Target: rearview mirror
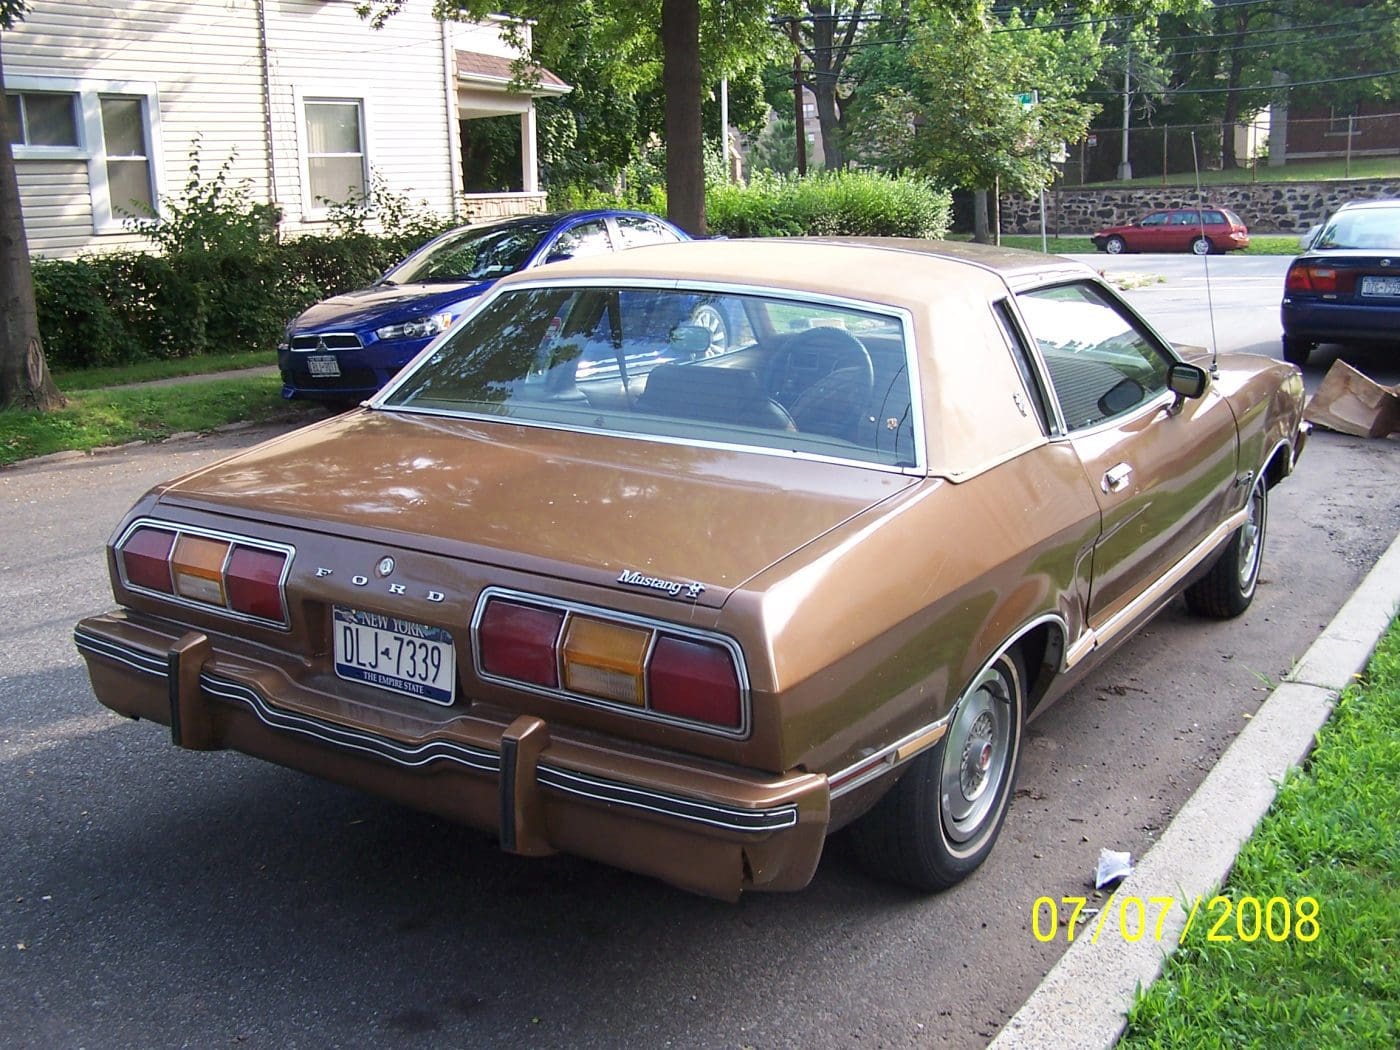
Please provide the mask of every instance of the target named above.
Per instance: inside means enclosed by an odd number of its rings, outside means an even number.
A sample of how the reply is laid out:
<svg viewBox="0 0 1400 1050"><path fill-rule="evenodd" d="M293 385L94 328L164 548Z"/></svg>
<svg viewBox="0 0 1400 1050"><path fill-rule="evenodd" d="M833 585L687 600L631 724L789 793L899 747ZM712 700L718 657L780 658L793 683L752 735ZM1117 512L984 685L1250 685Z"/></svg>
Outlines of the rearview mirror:
<svg viewBox="0 0 1400 1050"><path fill-rule="evenodd" d="M1170 366L1168 374L1168 388L1180 398L1200 398L1205 392L1208 385L1208 374L1202 367L1183 362L1177 362Z"/></svg>

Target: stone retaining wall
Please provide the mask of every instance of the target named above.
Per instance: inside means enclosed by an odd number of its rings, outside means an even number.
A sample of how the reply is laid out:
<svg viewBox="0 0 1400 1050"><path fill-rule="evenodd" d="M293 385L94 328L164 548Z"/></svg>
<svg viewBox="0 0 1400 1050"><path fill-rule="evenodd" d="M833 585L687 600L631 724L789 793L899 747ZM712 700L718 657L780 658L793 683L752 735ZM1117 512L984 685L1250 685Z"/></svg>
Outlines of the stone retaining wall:
<svg viewBox="0 0 1400 1050"><path fill-rule="evenodd" d="M1247 183L1204 187L1204 200L1236 211L1252 232L1261 234L1302 233L1347 200L1400 198L1400 179L1283 183ZM1092 190L1079 187L1046 191L1046 220L1049 231L1084 235L1106 226L1123 224L1155 208L1191 206L1198 200L1194 187L1184 185L1149 188ZM1002 233L1039 233L1039 201L1003 193L1000 203Z"/></svg>

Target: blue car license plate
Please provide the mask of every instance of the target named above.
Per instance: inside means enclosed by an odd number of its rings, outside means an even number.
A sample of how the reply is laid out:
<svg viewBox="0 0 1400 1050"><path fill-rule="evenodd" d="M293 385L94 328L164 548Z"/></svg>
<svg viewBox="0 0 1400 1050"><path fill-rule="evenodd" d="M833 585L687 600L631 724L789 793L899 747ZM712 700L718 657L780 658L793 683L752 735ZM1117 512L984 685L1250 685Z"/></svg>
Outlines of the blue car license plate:
<svg viewBox="0 0 1400 1050"><path fill-rule="evenodd" d="M1362 276L1361 289L1362 296L1400 297L1400 276Z"/></svg>
<svg viewBox="0 0 1400 1050"><path fill-rule="evenodd" d="M337 357L331 355L314 355L307 358L308 371L312 376L323 377L338 377L341 373Z"/></svg>
<svg viewBox="0 0 1400 1050"><path fill-rule="evenodd" d="M451 637L444 629L377 613L335 606L333 610L334 668L338 677L375 686L396 693L444 705L453 704L455 688L455 652Z"/></svg>

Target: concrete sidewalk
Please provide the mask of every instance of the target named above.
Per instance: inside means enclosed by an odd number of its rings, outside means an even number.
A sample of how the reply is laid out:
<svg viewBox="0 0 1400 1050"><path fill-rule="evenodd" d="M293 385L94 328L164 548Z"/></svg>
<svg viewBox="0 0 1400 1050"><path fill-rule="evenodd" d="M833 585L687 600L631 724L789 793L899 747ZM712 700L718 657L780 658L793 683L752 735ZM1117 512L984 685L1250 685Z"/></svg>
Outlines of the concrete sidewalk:
<svg viewBox="0 0 1400 1050"><path fill-rule="evenodd" d="M1225 880L1239 852L1273 802L1283 775L1306 758L1339 693L1362 671L1400 606L1400 540L1398 536L1288 677L1271 694L1132 873L1100 907L1107 914L1115 899L1164 896L1185 902L1207 897ZM1047 1048L1109 1048L1120 1039L1137 987L1147 988L1160 974L1167 957L1180 938L1188 916L1182 908L1172 908L1157 939L1154 935L1131 943L1120 936L1078 937L991 1044L991 1050L1043 1050Z"/></svg>

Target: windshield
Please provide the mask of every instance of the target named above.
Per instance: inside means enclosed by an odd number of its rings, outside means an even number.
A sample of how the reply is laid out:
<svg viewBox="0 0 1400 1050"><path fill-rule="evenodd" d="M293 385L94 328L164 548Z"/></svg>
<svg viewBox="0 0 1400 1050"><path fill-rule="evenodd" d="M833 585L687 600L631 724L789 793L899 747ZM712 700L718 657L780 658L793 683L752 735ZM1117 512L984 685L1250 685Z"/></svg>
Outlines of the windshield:
<svg viewBox="0 0 1400 1050"><path fill-rule="evenodd" d="M1313 249L1369 249L1400 250L1400 207L1390 208L1369 208L1342 212L1332 218L1312 245Z"/></svg>
<svg viewBox="0 0 1400 1050"><path fill-rule="evenodd" d="M823 302L692 289L552 286L510 290L497 296L452 329L438 348L384 397L383 407L502 418L574 430L627 434L786 451L896 466L916 466L913 404L902 318Z"/></svg>
<svg viewBox="0 0 1400 1050"><path fill-rule="evenodd" d="M513 224L506 226L470 228L445 237L420 255L413 257L385 276L386 283L397 284L488 280L505 276L522 268L541 239L553 227L551 222Z"/></svg>

